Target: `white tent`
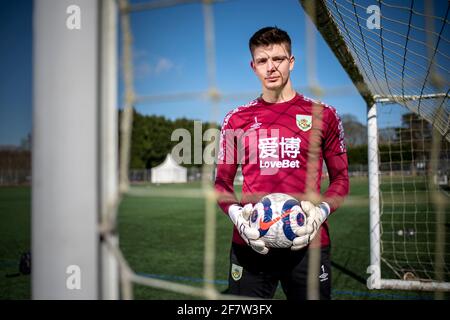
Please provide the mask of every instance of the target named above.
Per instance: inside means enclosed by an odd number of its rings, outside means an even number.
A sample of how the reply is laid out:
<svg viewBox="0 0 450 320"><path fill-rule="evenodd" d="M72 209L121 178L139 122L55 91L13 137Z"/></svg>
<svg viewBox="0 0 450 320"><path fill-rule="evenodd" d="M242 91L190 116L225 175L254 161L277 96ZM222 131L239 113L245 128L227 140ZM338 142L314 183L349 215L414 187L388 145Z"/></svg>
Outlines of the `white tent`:
<svg viewBox="0 0 450 320"><path fill-rule="evenodd" d="M183 167L176 163L176 162L171 155L172 154L168 154L164 162L157 166L151 169L151 183L182 183L187 182L187 169Z"/></svg>

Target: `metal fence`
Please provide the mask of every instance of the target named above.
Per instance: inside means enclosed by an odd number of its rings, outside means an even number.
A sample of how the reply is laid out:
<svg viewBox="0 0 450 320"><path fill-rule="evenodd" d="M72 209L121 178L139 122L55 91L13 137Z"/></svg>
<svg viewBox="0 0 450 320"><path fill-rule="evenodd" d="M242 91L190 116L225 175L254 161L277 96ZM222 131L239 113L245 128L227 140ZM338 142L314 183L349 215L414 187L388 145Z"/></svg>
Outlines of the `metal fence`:
<svg viewBox="0 0 450 320"><path fill-rule="evenodd" d="M31 170L29 169L0 169L0 186L7 186L26 185L30 185L31 183Z"/></svg>

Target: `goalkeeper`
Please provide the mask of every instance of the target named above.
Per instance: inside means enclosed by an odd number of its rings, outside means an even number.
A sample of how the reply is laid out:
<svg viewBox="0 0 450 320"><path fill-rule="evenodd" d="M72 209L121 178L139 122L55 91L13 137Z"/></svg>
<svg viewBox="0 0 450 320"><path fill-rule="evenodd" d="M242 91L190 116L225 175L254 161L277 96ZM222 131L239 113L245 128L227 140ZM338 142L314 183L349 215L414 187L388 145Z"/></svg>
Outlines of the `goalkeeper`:
<svg viewBox="0 0 450 320"><path fill-rule="evenodd" d="M342 124L339 116L333 107L309 99L294 91L289 74L294 68L295 59L291 52L291 40L286 32L276 27L266 27L256 32L248 42L252 56L251 67L262 84L262 95L246 105L238 107L227 114L222 124L215 184L215 189L219 196L218 203L234 224L234 230L230 255L230 268L228 293L232 294L272 299L279 281L288 300L302 300L307 298L308 247L320 247L321 253L318 280L321 299L331 299L330 240L327 219L328 215L337 209L349 191L348 164ZM253 206L264 195L277 192L289 194L300 200L307 218L304 227L294 240L291 248L283 249L267 248L259 236L259 231L250 227L248 219ZM319 195L324 160L327 167L329 178L329 187L319 201L307 201L304 195L307 191L312 191ZM239 164L242 168L243 182L241 202L235 196L233 184ZM311 156L310 148L315 150L315 156Z"/></svg>

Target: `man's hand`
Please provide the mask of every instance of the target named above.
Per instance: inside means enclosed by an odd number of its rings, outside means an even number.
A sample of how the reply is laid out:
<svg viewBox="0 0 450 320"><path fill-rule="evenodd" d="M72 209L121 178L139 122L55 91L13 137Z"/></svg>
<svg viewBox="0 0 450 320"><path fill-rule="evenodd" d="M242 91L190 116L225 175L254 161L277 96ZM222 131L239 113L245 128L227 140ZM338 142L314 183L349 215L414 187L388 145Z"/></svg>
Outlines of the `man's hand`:
<svg viewBox="0 0 450 320"><path fill-rule="evenodd" d="M328 204L323 201L319 206L315 206L312 202L308 201L301 201L300 205L302 209L306 216L305 226L296 231L297 236L293 241L292 250L297 250L301 249L305 247L313 240L317 233L321 225L327 218L330 213L330 208Z"/></svg>
<svg viewBox="0 0 450 320"><path fill-rule="evenodd" d="M269 250L266 246L263 240L260 240L260 235L259 231L255 228L250 227L249 218L251 214L253 208L252 204L248 204L243 207L238 205L234 205L230 206L228 212L230 218L235 225L239 233L242 238L252 249L261 254L267 254Z"/></svg>

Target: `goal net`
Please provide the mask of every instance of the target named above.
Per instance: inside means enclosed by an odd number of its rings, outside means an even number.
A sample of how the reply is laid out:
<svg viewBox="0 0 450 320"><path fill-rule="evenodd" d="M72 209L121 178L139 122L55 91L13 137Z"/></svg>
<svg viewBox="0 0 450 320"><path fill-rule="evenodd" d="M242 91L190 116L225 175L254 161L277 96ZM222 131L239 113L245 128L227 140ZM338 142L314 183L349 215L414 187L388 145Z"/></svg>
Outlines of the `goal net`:
<svg viewBox="0 0 450 320"><path fill-rule="evenodd" d="M449 175L450 107L448 102L449 94L449 38L450 28L448 18L450 3L446 1L362 1L340 0L308 1L302 0L301 3L368 104L368 154L369 158L371 264L367 271L372 274L368 281L368 287L375 289L387 288L421 290L450 290L450 253L448 224L449 214Z"/></svg>
<svg viewBox="0 0 450 320"><path fill-rule="evenodd" d="M396 105L382 105L377 113L378 123L384 126L378 128L378 140L380 195L380 257L382 264L382 275L404 280L404 286L410 281L420 281L429 286L436 278L446 282L450 281L449 259L450 245L448 232L439 228L446 228L444 223L450 219L450 208L448 204L449 191L450 157L450 143L445 140L439 140L440 150L437 155L433 154L433 137L431 125L418 115ZM439 205L443 205L443 212L439 212Z"/></svg>
<svg viewBox="0 0 450 320"><path fill-rule="evenodd" d="M224 294L216 277L218 265L224 274L230 271L219 264L229 240L223 223L225 215L217 216L217 196L212 185L213 163L202 159L202 142L194 142L193 158L199 157L201 166L196 167L200 182L181 189L129 184L135 174L130 166L133 149L132 132L139 120L133 109L145 100L154 102L194 100L201 101L196 107L208 107L211 115L217 113L221 102L233 106L238 99L254 98L259 92L238 92L239 84L227 94L219 90L217 76L214 9L222 0L171 0L151 1L81 0L74 7L70 0L52 1L37 1L34 8L35 32L34 64L33 175L33 298L132 299L142 287L189 297L212 299L240 298ZM346 71L368 106L368 146L370 197L370 260L368 288L450 290L449 228L450 135L449 106L449 1L403 1L301 0L297 8L303 7ZM170 8L177 11L180 5L194 5L195 19L201 21L200 38L204 45L204 66L207 85L196 91L188 86L185 92L139 95L138 74L134 74L139 48L133 40L144 34L148 42L147 30L138 34L143 11ZM333 93L330 87L323 90L317 80L314 33L308 21L305 39L307 59L307 89L317 98L321 92ZM318 298L319 249L311 249L308 277L308 299ZM186 217L189 209L197 224L180 222L180 226L198 227L179 237L164 237L175 228L156 221L167 221L168 216ZM128 234L140 233L147 238L132 242L138 247L132 255L123 235L119 238L119 220L140 217L146 221L146 227L135 221L126 225ZM167 269L178 270L194 264L188 283L184 274L162 274ZM307 185L313 191L317 170L310 159ZM131 197L140 205L133 205L135 215L126 216L117 214L128 204ZM160 59L152 71L173 67L168 60ZM153 265L145 273L136 271L136 261ZM310 144L308 158L316 160L318 145ZM81 269L83 274L83 291L66 279L81 279ZM211 131L200 131L200 140L212 142ZM178 257L191 247L198 249L195 254ZM66 28L60 28L61 16L67 11ZM153 216L143 216L143 201ZM123 81L121 91L116 84L119 71ZM75 162L76 169L67 171L65 165ZM337 87L335 93L346 94L345 87ZM82 11L84 24L76 22ZM141 71L149 72L149 65L142 65ZM117 104L123 107L118 120ZM225 234L227 241L215 241ZM159 17L158 23L172 20ZM121 59L117 64L117 46ZM87 53L79 60L79 52ZM73 256L79 257L74 266ZM58 228L47 228L56 223ZM141 257L144 250L148 259ZM180 263L172 266L167 261ZM229 24L228 19L218 20Z"/></svg>

